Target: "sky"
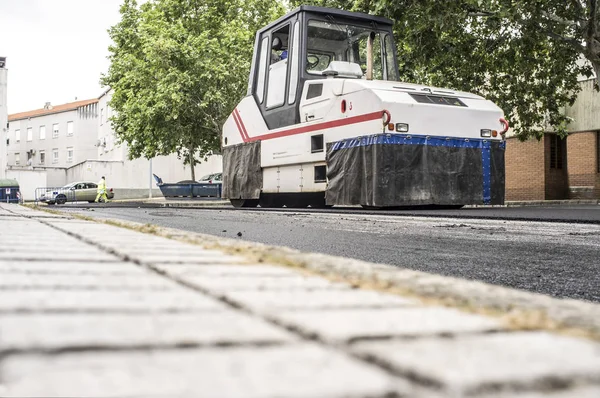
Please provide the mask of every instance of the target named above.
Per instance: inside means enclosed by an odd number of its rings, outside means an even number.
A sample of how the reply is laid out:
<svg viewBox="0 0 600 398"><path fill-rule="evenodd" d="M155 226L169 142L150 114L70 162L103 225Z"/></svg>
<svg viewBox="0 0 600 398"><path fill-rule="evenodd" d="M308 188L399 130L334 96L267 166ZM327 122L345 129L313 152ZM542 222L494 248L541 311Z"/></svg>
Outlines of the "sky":
<svg viewBox="0 0 600 398"><path fill-rule="evenodd" d="M42 108L47 101L57 105L78 100L97 98L103 91L99 82L101 74L109 69L108 48L111 42L107 30L120 21L119 7L124 0L0 0L0 56L7 56L8 82L8 110L9 114Z"/></svg>

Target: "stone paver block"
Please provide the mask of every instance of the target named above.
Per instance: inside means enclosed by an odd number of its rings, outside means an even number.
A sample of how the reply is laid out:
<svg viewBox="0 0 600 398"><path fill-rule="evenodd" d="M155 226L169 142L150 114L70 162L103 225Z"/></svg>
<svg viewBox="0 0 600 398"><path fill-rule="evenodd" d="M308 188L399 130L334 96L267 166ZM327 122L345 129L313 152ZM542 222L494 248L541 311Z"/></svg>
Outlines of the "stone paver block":
<svg viewBox="0 0 600 398"><path fill-rule="evenodd" d="M496 393L481 396L481 398L511 398L515 397L520 398L596 398L600 397L600 385L594 386L583 386L554 391L521 392L519 393L512 392L500 393L501 394Z"/></svg>
<svg viewBox="0 0 600 398"><path fill-rule="evenodd" d="M16 261L29 260L42 260L63 261L85 261L91 259L97 259L102 258L108 261L117 261L118 258L110 254L98 251L91 250L86 252L78 252L65 250L64 252L56 253L43 252L43 251L38 252L34 251L30 252L6 252L0 251L0 260L12 260Z"/></svg>
<svg viewBox="0 0 600 398"><path fill-rule="evenodd" d="M578 379L588 379L600 382L600 347L599 343L541 332L518 332L465 336L453 338L428 338L409 341L392 341L364 342L356 344L353 349L379 358L400 371L434 380L443 385L446 390L461 394L467 394L485 391L488 386L534 386L543 387L546 383L552 387L552 380L571 382Z"/></svg>
<svg viewBox="0 0 600 398"><path fill-rule="evenodd" d="M224 254L216 254L212 256L207 255L194 257L188 256L181 256L175 253L172 254L164 255L130 255L129 257L141 262L152 264L235 264L246 263L248 260L242 257L235 256L231 256ZM125 253L130 254L127 250Z"/></svg>
<svg viewBox="0 0 600 398"><path fill-rule="evenodd" d="M340 283L333 283L323 278L311 276L297 275L287 277L277 276L266 276L262 277L250 276L227 276L193 275L180 278L191 284L215 293L219 293L243 290L281 290L302 289L306 290L323 289L346 289L350 286Z"/></svg>
<svg viewBox="0 0 600 398"><path fill-rule="evenodd" d="M51 350L67 348L102 347L111 348L125 348L133 346L157 346L235 344L282 342L296 340L296 337L283 329L246 314L232 310L214 313L156 314L30 314L0 315L0 353L9 350Z"/></svg>
<svg viewBox="0 0 600 398"><path fill-rule="evenodd" d="M131 263L119 262L84 262L68 261L70 262L59 261L55 262L50 260L40 260L36 261L0 261L0 273L35 274L80 275L133 275L148 274L148 270Z"/></svg>
<svg viewBox="0 0 600 398"><path fill-rule="evenodd" d="M288 268L277 266L258 264L230 265L208 264L199 265L179 264L171 264L167 265L156 265L156 268L166 272L168 274L182 277L187 276L203 275L210 276L253 276L257 278L267 276L291 276L302 275L302 273Z"/></svg>
<svg viewBox="0 0 600 398"><path fill-rule="evenodd" d="M14 291L0 290L0 312L109 312L172 312L205 310L212 311L224 309L225 305L220 302L202 294L182 289L178 291L165 290L143 291L60 291Z"/></svg>
<svg viewBox="0 0 600 398"><path fill-rule="evenodd" d="M27 274L8 274L0 276L0 290L5 289L33 289L64 290L112 290L116 289L123 290L137 290L142 289L153 290L182 289L179 285L173 281L147 271L147 275L57 275L49 274L45 275Z"/></svg>
<svg viewBox="0 0 600 398"><path fill-rule="evenodd" d="M309 334L316 334L323 339L331 341L343 341L360 338L372 338L398 336L404 337L482 332L502 329L500 323L493 319L485 317L463 313L453 309L433 307L408 307L407 308L377 309L304 310L284 311L273 313L272 317L280 322L297 328Z"/></svg>
<svg viewBox="0 0 600 398"><path fill-rule="evenodd" d="M135 352L104 352L63 354L55 357L40 357L30 356L8 357L0 366L5 395L28 396L90 396L115 397L132 396L207 397L211 398L230 397L258 398L281 397L297 398L322 397L378 397L389 396L393 392L405 393L409 388L405 383L388 375L377 368L328 349L309 344L288 345L290 346L229 348L186 350L166 350Z"/></svg>
<svg viewBox="0 0 600 398"><path fill-rule="evenodd" d="M417 301L398 296L371 291L352 289L345 290L317 290L307 291L303 290L281 291L238 291L230 292L225 295L228 299L246 307L263 312L267 312L285 309L313 309L362 308L401 307L419 305Z"/></svg>

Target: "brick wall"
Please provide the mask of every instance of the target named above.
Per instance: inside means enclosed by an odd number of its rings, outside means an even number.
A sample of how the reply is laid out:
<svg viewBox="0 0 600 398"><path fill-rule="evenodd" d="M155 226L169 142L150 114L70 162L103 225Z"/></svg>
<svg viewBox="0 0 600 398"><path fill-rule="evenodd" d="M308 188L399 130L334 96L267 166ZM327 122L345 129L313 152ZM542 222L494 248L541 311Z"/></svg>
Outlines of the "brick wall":
<svg viewBox="0 0 600 398"><path fill-rule="evenodd" d="M544 200L546 195L545 184L545 161L544 141L538 141L534 139L522 142L515 138L508 138L506 142L506 151L505 155L506 165L506 193L505 197L507 201L522 200Z"/></svg>
<svg viewBox="0 0 600 398"><path fill-rule="evenodd" d="M596 132L583 132L569 134L567 148L569 184L569 198L574 199L583 199L600 198L600 178L598 174L597 143L598 136Z"/></svg>

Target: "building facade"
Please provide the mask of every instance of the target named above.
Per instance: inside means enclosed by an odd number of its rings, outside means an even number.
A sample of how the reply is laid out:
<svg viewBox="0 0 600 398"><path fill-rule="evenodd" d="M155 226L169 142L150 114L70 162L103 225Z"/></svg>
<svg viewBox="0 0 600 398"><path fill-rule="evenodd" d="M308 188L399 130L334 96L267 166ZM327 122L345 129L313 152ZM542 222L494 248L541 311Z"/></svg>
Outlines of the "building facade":
<svg viewBox="0 0 600 398"><path fill-rule="evenodd" d="M113 91L107 90L98 98L54 106L48 104L40 109L9 115L7 138L8 160L7 175L18 180L25 200L35 200L35 193L39 188L63 186L68 183L79 181L98 181L102 176L106 177L108 185L113 188L117 199L136 198L161 195L152 175L157 174L164 182L176 182L191 179L191 169L175 154L147 159L129 159L127 145L118 143L116 135L109 120L114 113L109 104ZM194 167L197 179L206 174L222 171L222 157L215 155Z"/></svg>
<svg viewBox="0 0 600 398"><path fill-rule="evenodd" d="M66 168L90 158L95 158L96 154L98 115L98 99L92 99L55 106L48 103L41 109L9 115L9 125L7 150L8 154L8 168L36 167L55 168Z"/></svg>
<svg viewBox="0 0 600 398"><path fill-rule="evenodd" d="M550 131L540 140L532 139L522 142L513 137L507 138L506 157L506 201L537 200L593 199L600 199L600 94L594 89L595 79L581 81L581 91L574 105L565 109L565 114L573 119L568 128L569 135L563 139Z"/></svg>
<svg viewBox="0 0 600 398"><path fill-rule="evenodd" d="M7 156L7 147L6 142L8 133L7 94L7 79L8 71L6 67L6 57L0 56L0 179L6 178Z"/></svg>

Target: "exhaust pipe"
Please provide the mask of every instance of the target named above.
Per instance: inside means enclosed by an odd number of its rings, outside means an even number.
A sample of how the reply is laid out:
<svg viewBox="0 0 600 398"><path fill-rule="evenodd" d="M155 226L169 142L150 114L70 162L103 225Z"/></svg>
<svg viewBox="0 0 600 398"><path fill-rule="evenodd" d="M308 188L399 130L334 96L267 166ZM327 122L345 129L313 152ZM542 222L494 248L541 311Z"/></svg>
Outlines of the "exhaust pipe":
<svg viewBox="0 0 600 398"><path fill-rule="evenodd" d="M369 80L373 80L373 43L375 36L375 32L371 32L369 35L367 43L367 62L366 79Z"/></svg>

